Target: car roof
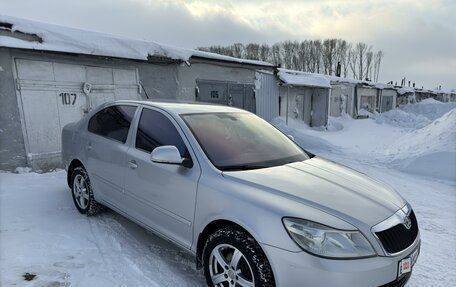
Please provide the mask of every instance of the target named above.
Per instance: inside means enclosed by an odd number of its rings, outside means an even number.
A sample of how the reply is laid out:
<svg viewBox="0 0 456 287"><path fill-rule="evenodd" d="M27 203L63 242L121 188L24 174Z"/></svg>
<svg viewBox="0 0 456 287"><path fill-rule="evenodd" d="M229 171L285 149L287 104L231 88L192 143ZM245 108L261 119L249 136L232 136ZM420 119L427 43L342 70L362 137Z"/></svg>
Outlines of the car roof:
<svg viewBox="0 0 456 287"><path fill-rule="evenodd" d="M227 112L243 112L247 113L247 111L240 109L222 105L206 103L196 102L181 102L177 101L155 100L119 100L114 102L116 104L128 103L154 107L159 108L178 115L184 114L201 113Z"/></svg>

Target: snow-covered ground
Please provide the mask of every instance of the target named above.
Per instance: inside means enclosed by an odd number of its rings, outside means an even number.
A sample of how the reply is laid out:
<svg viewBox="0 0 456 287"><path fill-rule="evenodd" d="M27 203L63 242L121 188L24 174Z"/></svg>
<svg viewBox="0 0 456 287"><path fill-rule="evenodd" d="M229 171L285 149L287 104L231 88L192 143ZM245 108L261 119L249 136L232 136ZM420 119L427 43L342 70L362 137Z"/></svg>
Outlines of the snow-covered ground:
<svg viewBox="0 0 456 287"><path fill-rule="evenodd" d="M75 209L66 182L66 175L64 170L46 174L26 173L20 174L0 173L0 286L205 286L203 274L195 269L193 258L178 248L139 227L121 216L109 211L95 217L81 216ZM364 120L354 120L347 117L332 118L327 132L308 128L300 122L290 121L288 126L284 126L284 119L274 119L274 124L287 133L293 135L298 143L313 153L342 163L387 182L402 194L414 207L420 224L422 243L421 254L408 287L435 286L456 286L456 177L456 104L428 100L415 105L410 105ZM27 273L38 275L31 281L25 281L23 276Z"/></svg>

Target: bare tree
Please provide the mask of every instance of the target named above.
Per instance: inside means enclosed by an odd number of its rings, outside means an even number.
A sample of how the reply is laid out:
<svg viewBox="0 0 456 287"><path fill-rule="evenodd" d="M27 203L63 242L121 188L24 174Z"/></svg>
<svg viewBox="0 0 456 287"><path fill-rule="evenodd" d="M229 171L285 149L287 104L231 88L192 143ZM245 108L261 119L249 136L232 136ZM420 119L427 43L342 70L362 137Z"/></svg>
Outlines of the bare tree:
<svg viewBox="0 0 456 287"><path fill-rule="evenodd" d="M352 48L349 50L348 57L349 65L353 75L353 78L356 79L358 78L357 70L356 69L358 65L358 54L354 48Z"/></svg>
<svg viewBox="0 0 456 287"><path fill-rule="evenodd" d="M245 57L246 59L257 60L259 59L259 55L260 45L255 43L250 43L245 46Z"/></svg>
<svg viewBox="0 0 456 287"><path fill-rule="evenodd" d="M347 44L345 50L341 59L343 75L344 78L347 78L348 74L348 69L350 65L350 52L352 49L352 44L350 43L351 44Z"/></svg>
<svg viewBox="0 0 456 287"><path fill-rule="evenodd" d="M372 76L373 58L373 53L372 51L368 51L366 54L366 72L365 74L366 80L372 80Z"/></svg>
<svg viewBox="0 0 456 287"><path fill-rule="evenodd" d="M372 46L359 42L355 45L344 40L340 39L326 39L322 40L286 41L273 44L274 45L251 43L245 45L238 43L228 46L222 46L200 47L199 50L207 51L240 58L268 61L276 65L280 64L285 68L293 69L315 73L324 73L329 75L333 75L340 62L341 76L346 77L350 74L356 79L362 80L366 79L378 81L380 70L380 65L384 55L382 51L376 52L372 51Z"/></svg>
<svg viewBox="0 0 456 287"><path fill-rule="evenodd" d="M340 63L341 67L341 72L345 72L344 73L346 77L347 56L349 47L346 41L338 38L337 42L335 55L334 62L334 70L338 69L337 68L338 63Z"/></svg>
<svg viewBox="0 0 456 287"><path fill-rule="evenodd" d="M259 59L263 61L269 61L270 59L270 49L269 45L266 44L262 44L259 49Z"/></svg>
<svg viewBox="0 0 456 287"><path fill-rule="evenodd" d="M380 50L375 54L374 59L374 81L377 82L378 82L379 72L380 74L380 68L381 62L384 56L384 54L382 50Z"/></svg>
<svg viewBox="0 0 456 287"><path fill-rule="evenodd" d="M325 74L332 75L333 69L333 64L335 56L336 51L337 39L327 39L323 41L322 60Z"/></svg>
<svg viewBox="0 0 456 287"><path fill-rule="evenodd" d="M244 45L241 43L236 43L232 46L233 56L239 58L243 58L244 50Z"/></svg>
<svg viewBox="0 0 456 287"><path fill-rule="evenodd" d="M276 43L275 45L274 43L271 49L271 54L272 62L275 66L276 65L282 64L281 51L280 53L281 48L281 44L280 43Z"/></svg>

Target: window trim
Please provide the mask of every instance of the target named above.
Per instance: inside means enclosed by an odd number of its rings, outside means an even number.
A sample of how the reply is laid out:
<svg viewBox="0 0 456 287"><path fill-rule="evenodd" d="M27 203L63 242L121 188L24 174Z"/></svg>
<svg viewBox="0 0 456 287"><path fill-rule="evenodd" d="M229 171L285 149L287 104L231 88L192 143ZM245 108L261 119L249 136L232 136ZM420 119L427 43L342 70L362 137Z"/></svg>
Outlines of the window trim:
<svg viewBox="0 0 456 287"><path fill-rule="evenodd" d="M195 163L194 159L197 158L188 138L182 128L172 115L170 115L168 111L153 106L141 105L137 112L134 128L132 134L132 138L130 143L130 147L149 155L152 153L143 149L136 147L136 142L138 130L142 114L144 110L151 110L159 113L166 117L171 123L175 128L184 144L188 152L189 159L190 159Z"/></svg>
<svg viewBox="0 0 456 287"><path fill-rule="evenodd" d="M86 128L87 132L93 135L124 145L128 145L130 135L135 122L136 122L137 113L141 106L137 105L128 103L114 103L102 107L92 114L88 119L86 123ZM115 106L131 106L136 108L135 113L134 113L128 129L127 138L126 136L125 142L123 142L114 138L95 133L89 130L89 125L92 118L102 111L109 108L113 107Z"/></svg>

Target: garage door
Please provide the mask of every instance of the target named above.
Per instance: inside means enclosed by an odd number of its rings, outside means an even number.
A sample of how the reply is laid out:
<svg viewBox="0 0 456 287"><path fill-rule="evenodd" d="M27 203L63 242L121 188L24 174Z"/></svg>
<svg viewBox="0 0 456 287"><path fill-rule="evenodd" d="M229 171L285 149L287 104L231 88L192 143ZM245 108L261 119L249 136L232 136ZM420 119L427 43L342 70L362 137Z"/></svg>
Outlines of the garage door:
<svg viewBox="0 0 456 287"><path fill-rule="evenodd" d="M256 105L254 85L219 81L205 80L197 80L197 95L196 99L197 101L227 105L243 109L255 113L256 111Z"/></svg>
<svg viewBox="0 0 456 287"><path fill-rule="evenodd" d="M35 61L24 59L16 59L16 79L22 107L22 118L28 159L29 163L36 169L52 167L60 164L61 136L61 130L68 123L79 120L90 109L108 101L119 99L140 99L139 88L136 69L118 69L40 61Z"/></svg>
<svg viewBox="0 0 456 287"><path fill-rule="evenodd" d="M381 111L381 112L385 112L391 110L393 107L393 96L382 96Z"/></svg>

